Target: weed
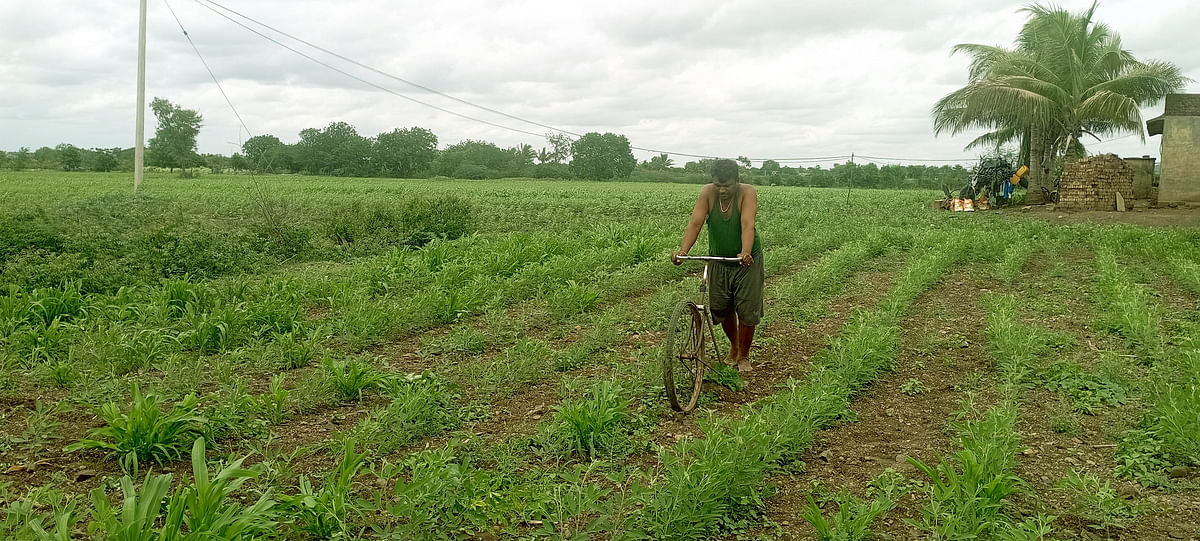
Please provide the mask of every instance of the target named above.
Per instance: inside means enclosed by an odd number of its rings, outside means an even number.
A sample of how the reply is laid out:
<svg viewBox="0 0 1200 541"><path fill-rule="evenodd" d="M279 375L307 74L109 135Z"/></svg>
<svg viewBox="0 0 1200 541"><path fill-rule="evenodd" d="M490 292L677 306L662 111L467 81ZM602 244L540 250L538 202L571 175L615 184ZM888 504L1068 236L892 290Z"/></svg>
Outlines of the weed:
<svg viewBox="0 0 1200 541"><path fill-rule="evenodd" d="M907 395L912 396L918 395L923 393L927 390L922 381L916 378L910 378L902 384L900 388L901 392Z"/></svg>
<svg viewBox="0 0 1200 541"><path fill-rule="evenodd" d="M722 362L714 365L713 369L705 372L705 379L739 393L746 386L742 376L735 367Z"/></svg>
<svg viewBox="0 0 1200 541"><path fill-rule="evenodd" d="M565 401L554 407L554 420L551 438L559 448L567 452L591 458L612 453L618 445L621 437L620 427L626 417L629 400L623 396L624 388L612 381L603 381L596 384L582 397Z"/></svg>
<svg viewBox="0 0 1200 541"><path fill-rule="evenodd" d="M1062 433L1072 435L1078 435L1082 430L1082 425L1078 411L1073 407L1069 398L1063 397L1056 401L1054 406L1052 407L1049 421L1051 429L1058 433Z"/></svg>
<svg viewBox="0 0 1200 541"><path fill-rule="evenodd" d="M383 383L383 392L393 400L385 409L374 412L355 427L349 437L368 445L379 454L388 454L402 446L457 426L462 421L466 411L455 403L458 396L453 386L429 375L411 374L389 378Z"/></svg>
<svg viewBox="0 0 1200 541"><path fill-rule="evenodd" d="M118 456L125 472L137 473L139 463L151 460L161 463L179 458L188 443L203 430L207 419L195 412L200 400L194 395L188 394L182 401L175 403L165 415L161 412L159 396L153 394L143 395L135 382L132 386L130 410L127 414L122 412L116 403L110 402L97 409L97 414L106 421L107 426L89 430L89 437L66 447L65 452L96 448L105 450Z"/></svg>
<svg viewBox="0 0 1200 541"><path fill-rule="evenodd" d="M1124 404L1127 398L1124 386L1119 383L1093 372L1086 372L1079 366L1067 363L1060 363L1050 367L1041 377L1044 385L1050 390L1063 392L1069 397L1072 409L1077 412L1093 415L1102 407L1110 407Z"/></svg>
<svg viewBox="0 0 1200 541"><path fill-rule="evenodd" d="M384 533L396 538L429 537L432 531L435 538L457 539L491 527L517 506L520 495L506 487L502 476L492 471L475 467L468 457L458 457L453 446L446 447L415 453L396 466L384 465L380 471L382 479L395 480L394 501L385 509L401 522Z"/></svg>
<svg viewBox="0 0 1200 541"><path fill-rule="evenodd" d="M1102 481L1093 474L1073 470L1055 486L1069 493L1072 503L1071 512L1090 523L1089 528L1106 531L1112 528L1122 528L1132 520L1149 511L1150 507L1146 503L1135 500L1126 500L1120 497L1107 480Z"/></svg>

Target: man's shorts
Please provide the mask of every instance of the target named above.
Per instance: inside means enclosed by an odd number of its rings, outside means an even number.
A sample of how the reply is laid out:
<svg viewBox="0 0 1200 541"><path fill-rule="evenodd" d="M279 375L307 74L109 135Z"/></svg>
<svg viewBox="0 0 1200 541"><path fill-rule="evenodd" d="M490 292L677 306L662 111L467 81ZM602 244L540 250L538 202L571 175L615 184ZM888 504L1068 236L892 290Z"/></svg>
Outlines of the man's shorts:
<svg viewBox="0 0 1200 541"><path fill-rule="evenodd" d="M754 262L749 268L736 263L711 263L709 270L709 300L714 322L718 324L731 315L736 313L739 323L746 326L756 326L762 317L764 309L763 295L764 278L763 255L752 254Z"/></svg>

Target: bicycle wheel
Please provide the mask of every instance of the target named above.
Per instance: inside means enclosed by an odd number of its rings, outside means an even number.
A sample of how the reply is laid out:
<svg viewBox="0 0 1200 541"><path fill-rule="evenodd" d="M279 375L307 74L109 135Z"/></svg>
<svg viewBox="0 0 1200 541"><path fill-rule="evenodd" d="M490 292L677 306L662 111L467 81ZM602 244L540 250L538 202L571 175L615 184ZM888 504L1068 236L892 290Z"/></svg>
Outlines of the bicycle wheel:
<svg viewBox="0 0 1200 541"><path fill-rule="evenodd" d="M695 303L685 300L677 304L672 313L664 345L663 370L664 384L671 407L676 411L689 412L695 407L700 393L703 377L705 346L705 335L704 314Z"/></svg>

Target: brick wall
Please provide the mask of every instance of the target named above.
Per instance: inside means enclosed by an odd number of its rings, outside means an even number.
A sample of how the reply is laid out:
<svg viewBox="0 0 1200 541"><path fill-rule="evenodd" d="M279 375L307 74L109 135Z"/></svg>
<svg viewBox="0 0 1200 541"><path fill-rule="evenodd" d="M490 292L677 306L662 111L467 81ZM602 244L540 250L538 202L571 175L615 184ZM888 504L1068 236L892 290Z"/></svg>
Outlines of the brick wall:
<svg viewBox="0 0 1200 541"><path fill-rule="evenodd" d="M1200 94L1171 94L1166 96L1166 100L1164 114L1167 116L1200 116Z"/></svg>
<svg viewBox="0 0 1200 541"><path fill-rule="evenodd" d="M1064 169L1060 185L1058 208L1072 210L1115 210L1115 194L1119 191L1127 203L1132 201L1133 170L1125 161L1114 154L1102 154L1069 162Z"/></svg>

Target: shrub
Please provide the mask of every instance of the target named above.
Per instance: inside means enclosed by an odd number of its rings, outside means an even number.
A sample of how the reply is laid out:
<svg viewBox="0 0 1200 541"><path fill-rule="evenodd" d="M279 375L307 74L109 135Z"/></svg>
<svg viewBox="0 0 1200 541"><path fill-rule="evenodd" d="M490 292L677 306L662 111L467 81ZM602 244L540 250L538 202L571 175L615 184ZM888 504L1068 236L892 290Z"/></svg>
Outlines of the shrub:
<svg viewBox="0 0 1200 541"><path fill-rule="evenodd" d="M594 457L614 451L619 442L621 434L620 427L626 416L629 400L622 396L624 390L620 385L610 381L602 381L593 386L583 397L567 400L554 407L554 421L552 439L561 450L585 457Z"/></svg>

